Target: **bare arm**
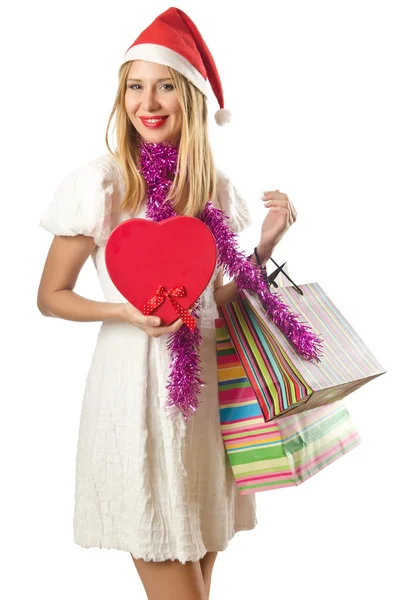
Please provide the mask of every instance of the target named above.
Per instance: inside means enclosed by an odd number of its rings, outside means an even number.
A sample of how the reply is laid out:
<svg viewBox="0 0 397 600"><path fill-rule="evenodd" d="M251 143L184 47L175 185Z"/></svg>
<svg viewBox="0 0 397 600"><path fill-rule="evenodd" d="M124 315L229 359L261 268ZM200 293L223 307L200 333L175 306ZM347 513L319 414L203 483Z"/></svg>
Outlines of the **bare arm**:
<svg viewBox="0 0 397 600"><path fill-rule="evenodd" d="M235 281L233 280L223 286L223 270L221 267L214 283L214 298L217 305L220 306L227 304L239 299L239 295ZM264 246L258 245L257 248L259 258L262 266L264 266L271 256L273 248L268 248ZM257 264L255 256L252 256L251 261Z"/></svg>
<svg viewBox="0 0 397 600"><path fill-rule="evenodd" d="M37 305L41 313L45 316L50 316L75 321L99 321L120 320L120 315L123 303L100 302L84 298L73 291L79 274L84 264L95 248L94 238L81 235L76 236L55 236L49 250L42 274L37 297Z"/></svg>
<svg viewBox="0 0 397 600"><path fill-rule="evenodd" d="M182 326L183 322L180 318L168 326L161 325L160 319L153 315L146 315L127 301L118 303L94 301L81 296L73 291L79 274L84 264L95 248L95 243L92 237L79 235L75 236L55 236L48 253L44 267L37 295L37 305L41 313L45 316L50 316L73 321L119 321L131 324L146 332L150 336L154 337L175 332Z"/></svg>

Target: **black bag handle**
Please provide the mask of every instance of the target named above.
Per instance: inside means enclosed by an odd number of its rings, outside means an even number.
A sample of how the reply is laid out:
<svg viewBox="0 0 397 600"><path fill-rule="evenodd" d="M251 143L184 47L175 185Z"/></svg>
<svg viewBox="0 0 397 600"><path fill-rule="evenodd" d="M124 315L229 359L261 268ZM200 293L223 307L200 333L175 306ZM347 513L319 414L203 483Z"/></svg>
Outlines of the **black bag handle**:
<svg viewBox="0 0 397 600"><path fill-rule="evenodd" d="M282 268L286 265L286 261L282 265L278 265L274 259L271 256L270 259L277 267L271 274L267 275L267 280L270 286L272 285L276 288L280 287L275 280L277 276L280 272L283 273L286 278L291 282L293 287L299 294L304 295L303 291L293 281ZM265 271L266 267L262 267L259 258L256 247L255 246L254 251L257 262L265 278L266 278Z"/></svg>

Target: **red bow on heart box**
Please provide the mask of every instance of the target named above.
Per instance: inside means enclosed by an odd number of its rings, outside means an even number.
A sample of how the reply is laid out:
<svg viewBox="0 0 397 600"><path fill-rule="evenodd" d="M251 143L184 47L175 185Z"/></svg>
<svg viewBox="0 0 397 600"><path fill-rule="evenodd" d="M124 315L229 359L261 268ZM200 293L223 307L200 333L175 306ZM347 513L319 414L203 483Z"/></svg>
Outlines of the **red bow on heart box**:
<svg viewBox="0 0 397 600"><path fill-rule="evenodd" d="M175 216L158 222L137 218L127 220L119 224L110 235L105 248L105 263L112 282L125 299L145 314L154 314L161 318L162 325L169 325L180 317L190 329L194 330L196 322L188 311L206 288L215 269L217 257L216 242L209 228L197 218L182 216Z"/></svg>

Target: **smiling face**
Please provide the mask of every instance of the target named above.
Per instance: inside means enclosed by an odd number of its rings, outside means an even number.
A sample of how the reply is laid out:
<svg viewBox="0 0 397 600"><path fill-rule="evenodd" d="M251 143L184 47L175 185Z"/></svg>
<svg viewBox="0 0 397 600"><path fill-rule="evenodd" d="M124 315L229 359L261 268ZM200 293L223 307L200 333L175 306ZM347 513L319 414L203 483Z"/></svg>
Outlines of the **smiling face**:
<svg viewBox="0 0 397 600"><path fill-rule="evenodd" d="M128 117L140 136L144 141L153 143L168 142L174 145L179 145L182 127L182 110L178 100L176 91L170 77L166 66L142 60L135 60L131 65L127 77L127 86L125 96L125 106Z"/></svg>

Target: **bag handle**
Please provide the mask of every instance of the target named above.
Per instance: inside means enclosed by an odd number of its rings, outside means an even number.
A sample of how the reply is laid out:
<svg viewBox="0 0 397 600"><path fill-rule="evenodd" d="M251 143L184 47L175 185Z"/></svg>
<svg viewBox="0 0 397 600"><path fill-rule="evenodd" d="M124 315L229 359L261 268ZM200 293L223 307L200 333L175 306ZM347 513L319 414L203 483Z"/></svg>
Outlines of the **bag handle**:
<svg viewBox="0 0 397 600"><path fill-rule="evenodd" d="M268 282L270 287L272 285L277 288L279 287L275 280L277 276L280 272L291 282L293 287L299 294L304 295L303 291L293 281L282 268L286 265L286 261L282 265L278 265L275 260L271 256L270 258L277 268L270 274L266 276L267 267L262 267L259 258L256 246L254 249L255 256L262 273L264 277Z"/></svg>

